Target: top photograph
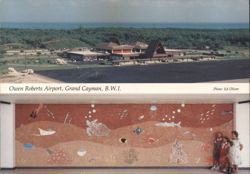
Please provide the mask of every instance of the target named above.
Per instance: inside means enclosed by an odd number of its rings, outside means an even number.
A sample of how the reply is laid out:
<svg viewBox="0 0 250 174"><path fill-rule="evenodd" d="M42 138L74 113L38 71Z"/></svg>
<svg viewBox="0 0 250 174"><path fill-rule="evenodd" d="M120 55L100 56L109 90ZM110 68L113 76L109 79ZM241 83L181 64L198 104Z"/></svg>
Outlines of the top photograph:
<svg viewBox="0 0 250 174"><path fill-rule="evenodd" d="M0 0L0 83L249 83L250 75L250 62L249 49L250 45L249 32L249 0L112 0Z"/></svg>

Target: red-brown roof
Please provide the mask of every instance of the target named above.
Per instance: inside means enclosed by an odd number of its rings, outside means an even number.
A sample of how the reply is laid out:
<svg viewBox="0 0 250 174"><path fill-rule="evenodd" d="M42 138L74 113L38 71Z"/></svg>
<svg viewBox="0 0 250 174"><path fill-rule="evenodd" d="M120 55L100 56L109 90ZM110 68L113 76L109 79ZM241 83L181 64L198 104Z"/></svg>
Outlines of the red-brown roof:
<svg viewBox="0 0 250 174"><path fill-rule="evenodd" d="M107 50L122 49L131 49L135 48L131 45L118 45L117 43L109 42L107 43L102 43L97 45L97 48Z"/></svg>

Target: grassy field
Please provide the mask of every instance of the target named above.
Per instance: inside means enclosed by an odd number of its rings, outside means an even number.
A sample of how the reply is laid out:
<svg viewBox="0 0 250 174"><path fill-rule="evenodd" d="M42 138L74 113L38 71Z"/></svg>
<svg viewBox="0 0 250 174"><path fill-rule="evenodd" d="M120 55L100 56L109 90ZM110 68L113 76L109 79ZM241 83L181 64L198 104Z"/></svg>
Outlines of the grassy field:
<svg viewBox="0 0 250 174"><path fill-rule="evenodd" d="M90 68L105 67L111 66L109 65L89 64L68 64L60 65L55 63L57 57L49 57L37 56L24 59L26 58L22 57L9 57L1 58L0 61L0 75L3 75L7 73L8 72L8 68L11 67L15 68L17 71L21 71L27 69L32 69L35 71L49 70L68 69Z"/></svg>
<svg viewBox="0 0 250 174"><path fill-rule="evenodd" d="M24 59L26 58L22 57L9 57L1 58L0 61L0 75L6 74L8 72L8 68L11 67L15 68L17 71L21 71L25 69L33 69L36 73L36 71L49 70L56 70L73 69L92 68L105 67L109 67L113 65L109 64L102 65L98 64L70 64L60 65L55 63L57 57L51 57L37 56ZM245 54L242 52L238 52L237 54L233 53L227 54L227 56L219 59L223 60L236 60L249 59L249 55ZM245 50L240 50L245 52L247 51Z"/></svg>

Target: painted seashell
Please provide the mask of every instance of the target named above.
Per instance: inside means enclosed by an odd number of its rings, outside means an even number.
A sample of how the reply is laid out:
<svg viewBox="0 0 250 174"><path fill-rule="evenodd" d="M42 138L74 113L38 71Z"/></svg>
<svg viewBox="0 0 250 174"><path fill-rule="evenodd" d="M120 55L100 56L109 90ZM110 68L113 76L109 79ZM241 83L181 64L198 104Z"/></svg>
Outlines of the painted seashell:
<svg viewBox="0 0 250 174"><path fill-rule="evenodd" d="M147 139L149 140L147 140L149 144L152 144L157 142L158 140L155 139L151 137L149 138Z"/></svg>
<svg viewBox="0 0 250 174"><path fill-rule="evenodd" d="M152 111L156 111L157 110L157 106L155 105L151 105L150 110Z"/></svg>
<svg viewBox="0 0 250 174"><path fill-rule="evenodd" d="M77 150L77 155L81 157L85 156L87 152L86 150L82 149L78 151Z"/></svg>
<svg viewBox="0 0 250 174"><path fill-rule="evenodd" d="M122 143L127 143L129 141L125 138L121 138L118 140Z"/></svg>

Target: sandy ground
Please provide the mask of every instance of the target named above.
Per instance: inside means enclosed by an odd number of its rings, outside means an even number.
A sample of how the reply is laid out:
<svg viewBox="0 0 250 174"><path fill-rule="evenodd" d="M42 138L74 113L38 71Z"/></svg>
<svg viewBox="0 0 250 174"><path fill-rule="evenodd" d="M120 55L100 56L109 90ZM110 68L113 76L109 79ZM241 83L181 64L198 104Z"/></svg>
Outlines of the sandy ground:
<svg viewBox="0 0 250 174"><path fill-rule="evenodd" d="M183 145L183 150L187 156L186 161L177 163L171 162L169 156L171 152L172 143L160 147L154 148L145 148L123 147L111 146L99 144L91 142L81 141L76 141L61 143L51 147L50 150L54 152L60 150L64 151L64 155L67 160L58 162L51 162L52 155L48 154L47 149L40 148L36 148L29 151L25 150L20 142L16 141L16 150L18 153L16 157L16 163L17 167L20 166L191 166L205 166L210 165L210 157L211 151L204 151L202 148L202 142L198 141L186 140L188 141L180 141ZM78 156L77 153L80 149L84 149L88 152L83 156Z"/></svg>
<svg viewBox="0 0 250 174"><path fill-rule="evenodd" d="M22 76L20 75L18 76L4 75L0 77L0 83L61 83L59 82L61 81L57 80L51 78L36 74L31 74L33 75L26 75Z"/></svg>

